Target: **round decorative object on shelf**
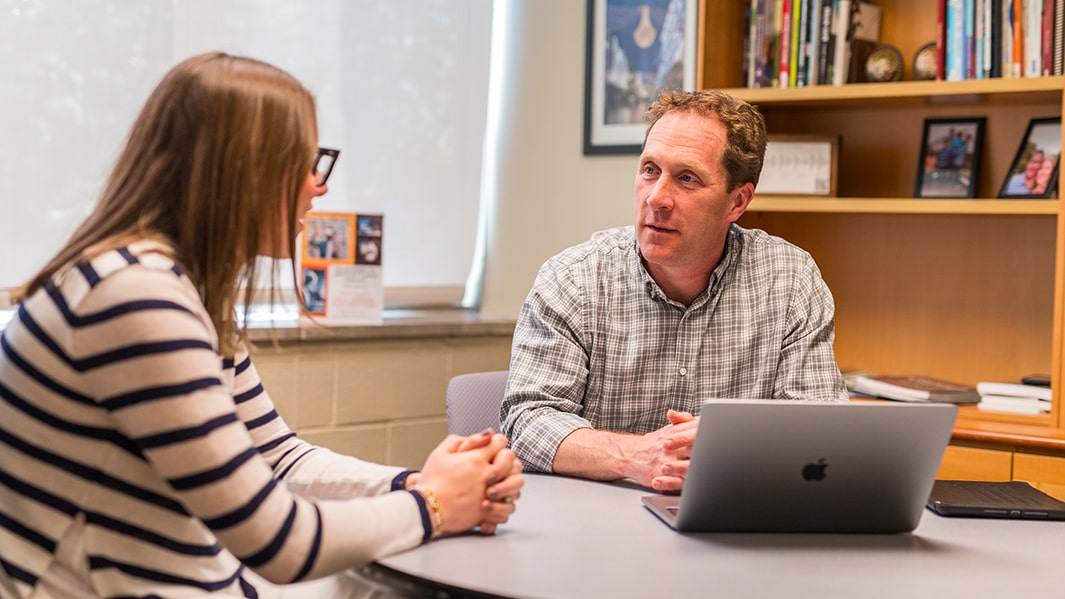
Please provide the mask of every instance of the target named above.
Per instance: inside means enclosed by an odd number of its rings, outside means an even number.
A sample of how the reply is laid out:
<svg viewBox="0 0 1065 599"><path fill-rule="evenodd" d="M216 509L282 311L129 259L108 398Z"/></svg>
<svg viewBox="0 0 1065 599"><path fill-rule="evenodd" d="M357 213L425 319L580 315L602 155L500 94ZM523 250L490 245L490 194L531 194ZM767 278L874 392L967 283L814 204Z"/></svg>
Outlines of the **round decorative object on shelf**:
<svg viewBox="0 0 1065 599"><path fill-rule="evenodd" d="M884 44L874 49L870 54L866 62L866 74L869 82L888 82L901 80L904 72L904 62L901 52L893 46Z"/></svg>
<svg viewBox="0 0 1065 599"><path fill-rule="evenodd" d="M936 61L936 45L934 41L925 44L920 47L915 54L912 67L913 76L915 80L934 80L936 77L937 66Z"/></svg>

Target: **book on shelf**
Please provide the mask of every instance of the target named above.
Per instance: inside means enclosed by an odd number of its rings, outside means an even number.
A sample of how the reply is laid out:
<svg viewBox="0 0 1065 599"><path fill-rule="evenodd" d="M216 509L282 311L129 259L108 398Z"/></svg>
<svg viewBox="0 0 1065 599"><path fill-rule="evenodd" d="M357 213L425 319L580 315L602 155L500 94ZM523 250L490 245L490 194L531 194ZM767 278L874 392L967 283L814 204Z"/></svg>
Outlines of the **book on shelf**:
<svg viewBox="0 0 1065 599"><path fill-rule="evenodd" d="M999 27L1000 43L1000 76L1005 77L1013 77L1012 69L1013 55L1013 45L1012 0L1001 0L1001 6Z"/></svg>
<svg viewBox="0 0 1065 599"><path fill-rule="evenodd" d="M791 80L793 86L802 87L807 85L810 65L809 59L810 47L810 22L811 0L801 0L797 3L798 9L794 13L792 47L792 57L794 65Z"/></svg>
<svg viewBox="0 0 1065 599"><path fill-rule="evenodd" d="M1055 5L1055 0L1043 0L1041 16L1040 49L1041 49L1040 72L1041 76L1049 76L1053 74L1054 27Z"/></svg>
<svg viewBox="0 0 1065 599"><path fill-rule="evenodd" d="M770 65L768 69L770 86L779 87L780 83L778 76L781 64L781 53L784 42L782 34L784 17L784 4L791 0L771 0L772 12L768 15L767 26L768 32L771 42L767 49L769 53L767 60Z"/></svg>
<svg viewBox="0 0 1065 599"><path fill-rule="evenodd" d="M1004 396L1016 398L1028 398L1044 400L1049 402L1052 398L1052 391L1049 387L1007 382L983 381L977 383L976 390L983 396Z"/></svg>
<svg viewBox="0 0 1065 599"><path fill-rule="evenodd" d="M1003 41L1005 30L1003 26L1003 0L985 0L988 6L985 27L985 34L989 39L985 44L985 70L987 78L997 78L1002 76L1003 50Z"/></svg>
<svg viewBox="0 0 1065 599"><path fill-rule="evenodd" d="M1011 77L1017 78L1024 76L1024 51L1025 47L1024 38L1024 17L1022 0L1011 0L1011 11L1010 20L1012 28L1012 52L1009 72Z"/></svg>
<svg viewBox="0 0 1065 599"><path fill-rule="evenodd" d="M758 73L757 62L759 58L758 47L761 42L757 29L757 24L762 16L757 12L758 0L751 0L748 15L748 31L744 50L745 52L745 66L744 68L746 87L751 88L761 87L758 83Z"/></svg>
<svg viewBox="0 0 1065 599"><path fill-rule="evenodd" d="M820 42L821 30L820 26L821 18L822 0L808 0L806 6L809 12L807 29L808 33L805 49L806 71L806 85L817 85L820 74L820 62L818 56L820 52Z"/></svg>
<svg viewBox="0 0 1065 599"><path fill-rule="evenodd" d="M1065 74L1065 0L1054 0L1053 6L1052 47L1052 75L1060 75Z"/></svg>
<svg viewBox="0 0 1065 599"><path fill-rule="evenodd" d="M977 404L980 400L980 395L976 388L927 376L913 375L870 375L854 376L853 383L854 391L871 396L899 401L916 402L937 402L963 404Z"/></svg>
<svg viewBox="0 0 1065 599"><path fill-rule="evenodd" d="M1024 77L1037 77L1042 75L1042 58L1041 41L1043 0L1024 0L1023 5L1024 59L1022 68Z"/></svg>
<svg viewBox="0 0 1065 599"><path fill-rule="evenodd" d="M981 399L977 406L981 411L1036 415L1051 412L1051 401L1037 398L1004 395L982 394Z"/></svg>
<svg viewBox="0 0 1065 599"><path fill-rule="evenodd" d="M830 60L832 76L829 82L834 85L842 85L847 82L847 75L850 59L850 47L852 16L853 14L851 0L839 0L836 4L833 19L834 24L831 44L832 56Z"/></svg>
<svg viewBox="0 0 1065 599"><path fill-rule="evenodd" d="M975 79L975 54L974 50L975 44L974 36L975 22L975 0L965 0L963 9L962 24L963 71L964 73L963 79Z"/></svg>
<svg viewBox="0 0 1065 599"><path fill-rule="evenodd" d="M778 57L777 61L779 78L778 83L778 87L785 88L789 86L789 73L791 69L791 41L793 0L783 0L781 7L781 23L779 32Z"/></svg>
<svg viewBox="0 0 1065 599"><path fill-rule="evenodd" d="M788 85L796 88L799 77L800 46L802 37L802 24L801 19L804 0L792 0L791 21L789 32L790 37L789 48L789 56Z"/></svg>
<svg viewBox="0 0 1065 599"><path fill-rule="evenodd" d="M820 75L821 64L819 58L821 51L821 45L820 41L821 35L822 5L824 0L806 0L804 7L804 19L806 23L806 39L801 49L805 74L804 81L806 85L817 85Z"/></svg>
<svg viewBox="0 0 1065 599"><path fill-rule="evenodd" d="M946 12L947 0L937 0L937 19L935 33L936 65L936 80L941 81L946 80Z"/></svg>
<svg viewBox="0 0 1065 599"><path fill-rule="evenodd" d="M971 42L970 47L973 57L971 63L972 69L971 78L978 79L986 77L985 64L984 44L987 39L985 27L986 4L986 0L975 0L973 10L972 21Z"/></svg>
<svg viewBox="0 0 1065 599"><path fill-rule="evenodd" d="M831 83L831 67L830 67L832 52L833 6L832 0L823 0L821 6L821 14L819 18L818 33L818 42L816 47L817 71L816 83L822 85Z"/></svg>
<svg viewBox="0 0 1065 599"><path fill-rule="evenodd" d="M964 44L964 22L965 8L963 0L948 0L945 13L946 45L946 72L945 77L947 81L962 81L965 76L964 59L966 55Z"/></svg>

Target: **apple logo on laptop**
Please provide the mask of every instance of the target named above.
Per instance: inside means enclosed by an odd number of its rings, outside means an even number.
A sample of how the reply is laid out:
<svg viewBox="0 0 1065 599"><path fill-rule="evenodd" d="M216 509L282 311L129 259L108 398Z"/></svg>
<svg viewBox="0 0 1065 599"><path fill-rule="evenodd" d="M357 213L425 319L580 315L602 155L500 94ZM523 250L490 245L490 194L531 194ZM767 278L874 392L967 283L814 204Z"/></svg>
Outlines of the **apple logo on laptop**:
<svg viewBox="0 0 1065 599"><path fill-rule="evenodd" d="M821 458L818 462L806 464L802 470L802 476L805 481L820 481L826 477L826 473L825 471L828 465L825 461L825 458Z"/></svg>

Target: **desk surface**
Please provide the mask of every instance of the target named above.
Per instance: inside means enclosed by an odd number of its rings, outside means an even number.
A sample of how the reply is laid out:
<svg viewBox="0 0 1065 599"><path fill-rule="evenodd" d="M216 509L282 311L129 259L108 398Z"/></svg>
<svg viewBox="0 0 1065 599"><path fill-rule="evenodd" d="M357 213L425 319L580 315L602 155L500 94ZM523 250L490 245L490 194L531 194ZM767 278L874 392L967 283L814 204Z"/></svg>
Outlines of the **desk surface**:
<svg viewBox="0 0 1065 599"><path fill-rule="evenodd" d="M545 475L526 475L527 483L515 515L494 537L462 536L443 539L379 561L377 566L435 584L495 595L522 597L658 597L705 596L709 590L722 597L849 597L878 598L1009 597L1028 598L1060 596L1065 585L1065 522L1047 522L944 518L926 510L915 533L896 535L732 534L677 534L644 508L639 499L649 491L621 483L609 484Z"/></svg>

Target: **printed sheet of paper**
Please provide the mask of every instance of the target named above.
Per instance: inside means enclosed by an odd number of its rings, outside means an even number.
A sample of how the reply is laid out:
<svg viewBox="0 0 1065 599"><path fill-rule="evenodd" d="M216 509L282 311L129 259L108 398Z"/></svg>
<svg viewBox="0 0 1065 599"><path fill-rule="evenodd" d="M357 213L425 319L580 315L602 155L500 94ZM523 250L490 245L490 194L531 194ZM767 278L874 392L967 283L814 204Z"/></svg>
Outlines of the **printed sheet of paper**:
<svg viewBox="0 0 1065 599"><path fill-rule="evenodd" d="M756 190L756 194L834 195L835 146L831 141L779 141L771 139L767 146L762 170Z"/></svg>

